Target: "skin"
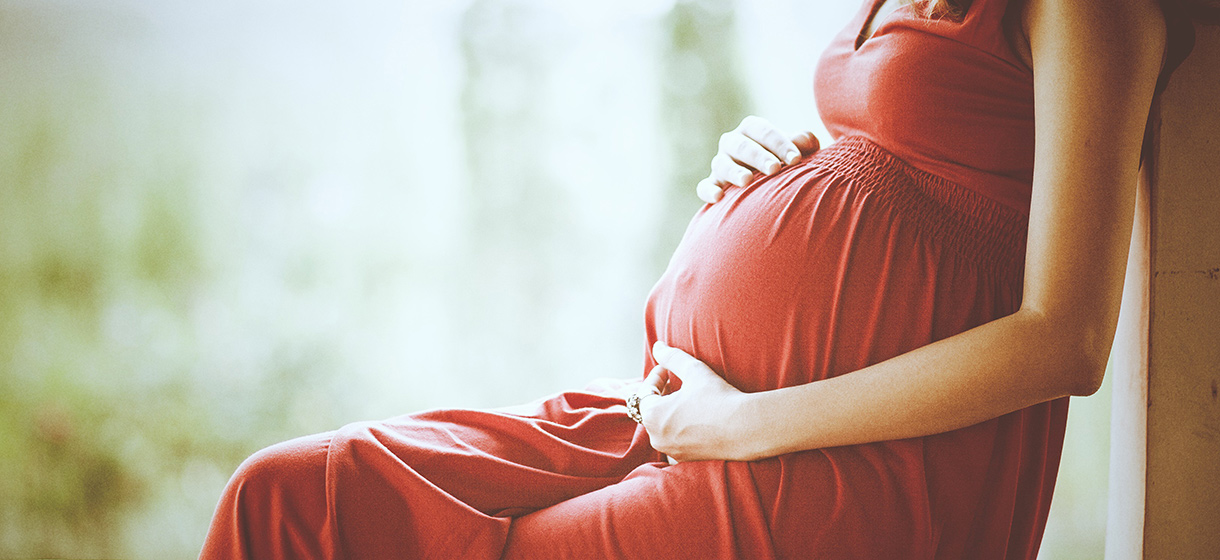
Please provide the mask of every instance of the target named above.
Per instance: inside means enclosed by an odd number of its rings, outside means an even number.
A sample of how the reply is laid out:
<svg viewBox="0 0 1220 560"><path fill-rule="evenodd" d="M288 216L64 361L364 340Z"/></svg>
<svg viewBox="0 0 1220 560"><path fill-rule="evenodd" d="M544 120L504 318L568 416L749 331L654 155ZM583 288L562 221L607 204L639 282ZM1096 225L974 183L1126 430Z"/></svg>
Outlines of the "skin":
<svg viewBox="0 0 1220 560"><path fill-rule="evenodd" d="M803 156L812 154L820 148L819 140L810 132L806 131L789 136L779 130L767 120L756 116L747 116L734 130L724 133L720 138L718 145L719 150L711 163L711 174L697 184L696 193L704 202L717 203L723 196L723 190L734 186L743 187L752 182L759 175L767 176L774 175L785 166L796 162Z"/></svg>
<svg viewBox="0 0 1220 560"><path fill-rule="evenodd" d="M753 460L795 451L929 435L972 425L1028 406L1069 395L1091 395L1100 386L1116 326L1131 231L1141 141L1166 42L1163 16L1154 0L1030 0L1022 14L1017 45L1034 70L1035 114L1035 160L1022 306L1016 313L866 368L826 380L759 393L741 393L695 357L658 341L652 352L659 363L641 385L643 422L655 448L678 460ZM711 176L700 183L699 195L715 195L745 179L737 169L771 174L780 169L776 155L817 146L801 136L788 137L757 122L744 123L724 137ZM776 165L757 150L768 152Z"/></svg>

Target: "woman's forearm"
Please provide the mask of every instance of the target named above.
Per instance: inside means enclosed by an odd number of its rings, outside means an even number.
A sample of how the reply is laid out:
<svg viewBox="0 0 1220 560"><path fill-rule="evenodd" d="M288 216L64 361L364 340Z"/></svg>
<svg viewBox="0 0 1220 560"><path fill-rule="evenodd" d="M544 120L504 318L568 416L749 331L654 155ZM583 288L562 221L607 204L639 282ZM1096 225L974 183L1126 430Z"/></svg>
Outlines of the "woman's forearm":
<svg viewBox="0 0 1220 560"><path fill-rule="evenodd" d="M745 448L740 455L754 459L795 451L930 435L968 426L1038 403L1072 394L1088 394L1096 390L1097 368L1104 368L1104 358L1076 343L1081 337L1065 335L1061 326L1032 311L1019 312L857 371L814 383L745 395L726 422L726 427Z"/></svg>

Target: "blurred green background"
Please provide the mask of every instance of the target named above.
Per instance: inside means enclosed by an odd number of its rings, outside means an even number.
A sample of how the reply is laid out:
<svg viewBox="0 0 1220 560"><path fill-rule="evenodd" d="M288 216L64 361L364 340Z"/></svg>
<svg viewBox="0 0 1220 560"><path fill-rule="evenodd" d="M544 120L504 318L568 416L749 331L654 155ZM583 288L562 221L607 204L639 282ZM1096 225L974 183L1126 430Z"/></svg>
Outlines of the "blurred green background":
<svg viewBox="0 0 1220 560"><path fill-rule="evenodd" d="M820 129L810 90L812 70L822 47L858 7L853 3L628 0L597 5L550 0L288 2L280 0L0 0L0 557L190 558L196 555L221 488L241 459L264 445L349 422L441 406L496 406L517 403L603 377L642 374L642 301L699 202L693 194L721 133L752 112L790 129ZM1100 558L1104 528L1109 386L1092 398L1074 400L1065 457L1043 558Z"/></svg>

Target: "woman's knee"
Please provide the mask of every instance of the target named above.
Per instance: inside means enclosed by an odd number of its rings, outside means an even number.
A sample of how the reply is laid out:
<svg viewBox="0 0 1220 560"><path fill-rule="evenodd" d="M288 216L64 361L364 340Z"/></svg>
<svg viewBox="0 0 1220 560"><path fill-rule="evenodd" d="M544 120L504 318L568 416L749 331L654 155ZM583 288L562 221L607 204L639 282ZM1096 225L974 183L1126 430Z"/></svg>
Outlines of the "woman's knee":
<svg viewBox="0 0 1220 560"><path fill-rule="evenodd" d="M330 434L318 434L276 444L254 453L240 465L230 480L215 513L201 556L205 559L263 557L269 558L300 557L322 557L320 543L288 536L317 535L323 528L326 518L326 468ZM286 532L284 527L295 527Z"/></svg>
<svg viewBox="0 0 1220 560"><path fill-rule="evenodd" d="M295 489L307 487L309 492L321 492L324 487L328 447L331 439L329 432L293 439L267 447L249 456L238 468L229 482L229 492L238 494L245 498L256 496L261 500L270 498L283 499Z"/></svg>

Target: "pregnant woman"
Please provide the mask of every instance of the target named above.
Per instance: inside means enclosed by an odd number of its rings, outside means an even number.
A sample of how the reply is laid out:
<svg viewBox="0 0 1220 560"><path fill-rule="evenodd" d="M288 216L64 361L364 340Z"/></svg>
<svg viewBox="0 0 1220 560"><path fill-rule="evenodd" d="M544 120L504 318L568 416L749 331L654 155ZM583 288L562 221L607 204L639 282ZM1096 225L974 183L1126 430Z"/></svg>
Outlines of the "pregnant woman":
<svg viewBox="0 0 1220 560"><path fill-rule="evenodd" d="M835 142L819 152L810 134L788 139L759 118L724 136L710 176L697 189L710 203L696 215L646 304L645 381L597 386L512 409L429 411L292 440L258 452L240 467L220 499L203 558L860 558L1033 559L1038 551L1057 471L1069 395L1088 395L1099 386L1114 332L1131 229L1141 145L1153 95L1181 55L1174 15L1151 0L869 0L823 55L814 78L819 111Z"/></svg>

